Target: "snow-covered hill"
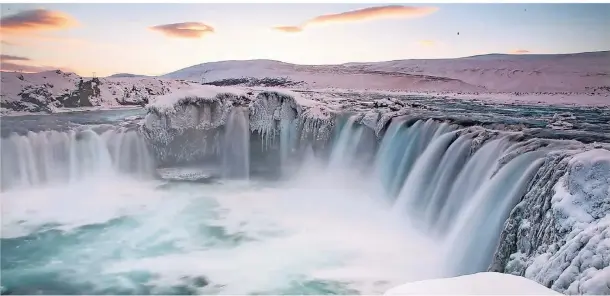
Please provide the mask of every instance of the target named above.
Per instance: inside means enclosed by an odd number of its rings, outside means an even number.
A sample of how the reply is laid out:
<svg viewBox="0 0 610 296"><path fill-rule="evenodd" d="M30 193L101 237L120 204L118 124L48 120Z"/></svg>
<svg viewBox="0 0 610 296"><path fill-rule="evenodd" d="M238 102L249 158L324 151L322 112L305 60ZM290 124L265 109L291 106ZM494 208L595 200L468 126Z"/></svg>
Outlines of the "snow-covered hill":
<svg viewBox="0 0 610 296"><path fill-rule="evenodd" d="M103 106L143 105L157 96L202 83L218 86L274 87L294 89L338 90L383 91L419 93L473 100L554 104L569 104L599 106L610 106L610 51L600 52L557 55L511 55L495 54L453 59L423 60L404 60L370 63L350 63L339 65L299 65L270 60L225 61L199 64L158 77L148 77L130 74L117 74L104 78L88 78L57 70L30 74L10 72L1 72L1 113L22 111L27 112L52 112L58 108Z"/></svg>
<svg viewBox="0 0 610 296"><path fill-rule="evenodd" d="M563 92L585 93L607 92L610 85L610 51L588 53L541 55L516 55L494 54L452 59L418 60L404 60L370 63L350 63L338 65L299 65L270 60L225 61L200 64L183 69L161 76L165 78L182 79L200 82L226 85L240 83L239 78L285 78L288 83L311 88L325 88L374 89L420 91L453 92Z"/></svg>
<svg viewBox="0 0 610 296"><path fill-rule="evenodd" d="M156 96L166 94L176 90L191 86L193 84L183 81L157 78L153 77L149 78L130 77L116 78L93 78L81 77L73 73L66 73L58 70L35 73L27 73L5 72L1 73L0 104L3 113L14 112L52 112L59 108L90 107L100 106L105 107L128 105L143 105Z"/></svg>

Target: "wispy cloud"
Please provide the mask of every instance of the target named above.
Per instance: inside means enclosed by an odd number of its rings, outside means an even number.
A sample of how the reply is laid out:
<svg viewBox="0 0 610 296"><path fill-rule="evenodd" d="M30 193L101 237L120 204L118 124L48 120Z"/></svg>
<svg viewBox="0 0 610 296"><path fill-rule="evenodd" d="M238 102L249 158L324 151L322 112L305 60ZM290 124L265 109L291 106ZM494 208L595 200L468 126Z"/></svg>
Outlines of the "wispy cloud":
<svg viewBox="0 0 610 296"><path fill-rule="evenodd" d="M0 72L14 72L35 73L39 72L57 70L61 70L65 72L72 72L72 70L67 68L59 67L47 66L31 65L27 65L1 61L0 64Z"/></svg>
<svg viewBox="0 0 610 296"><path fill-rule="evenodd" d="M321 15L306 21L298 26L279 26L272 28L279 31L292 33L301 32L306 27L311 25L335 23L356 22L380 19L393 18L406 18L423 17L435 12L439 9L435 7L420 7L412 6L391 5L387 6L383 6L373 7L334 14Z"/></svg>
<svg viewBox="0 0 610 296"><path fill-rule="evenodd" d="M300 32L304 29L302 27L294 26L275 26L277 27L273 27L273 29L284 32L291 33L295 33Z"/></svg>
<svg viewBox="0 0 610 296"><path fill-rule="evenodd" d="M0 30L4 33L49 30L54 30L68 28L76 25L77 21L71 16L62 12L42 9L36 9L32 10L28 10L4 17L0 19Z"/></svg>
<svg viewBox="0 0 610 296"><path fill-rule="evenodd" d="M151 30L157 31L162 33L169 37L186 38L199 38L207 34L214 33L214 28L206 24L199 22L184 22L182 23L178 23L161 25L150 27Z"/></svg>
<svg viewBox="0 0 610 296"><path fill-rule="evenodd" d="M420 46L427 47L432 47L438 44L435 41L431 40L421 40L417 42Z"/></svg>
<svg viewBox="0 0 610 296"><path fill-rule="evenodd" d="M530 51L525 49L515 49L517 50L513 50L509 53L516 54L525 54L530 53Z"/></svg>
<svg viewBox="0 0 610 296"><path fill-rule="evenodd" d="M30 59L30 58L18 56L8 55L4 54L0 54L0 61L29 61Z"/></svg>

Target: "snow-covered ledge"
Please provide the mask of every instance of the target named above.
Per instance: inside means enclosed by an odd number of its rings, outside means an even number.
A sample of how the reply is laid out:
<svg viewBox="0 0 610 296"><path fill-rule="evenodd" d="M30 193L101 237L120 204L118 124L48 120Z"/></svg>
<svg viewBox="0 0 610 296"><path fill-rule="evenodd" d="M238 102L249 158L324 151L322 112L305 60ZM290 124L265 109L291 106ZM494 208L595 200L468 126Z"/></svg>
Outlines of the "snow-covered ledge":
<svg viewBox="0 0 610 296"><path fill-rule="evenodd" d="M388 290L384 295L561 295L561 294L523 277L506 274L491 272L483 272L474 274L450 278L426 280L409 283Z"/></svg>
<svg viewBox="0 0 610 296"><path fill-rule="evenodd" d="M163 162L185 162L197 160L217 154L219 149L217 145L232 109L236 107L247 108L248 124L251 132L266 146L271 145L281 133L291 133L290 137L302 141L307 141L314 147L324 144L330 137L334 123L335 113L323 103L305 98L294 92L285 89L263 88L240 88L199 85L158 97L145 107L148 111L141 128L143 133L154 148L157 159ZM307 145L297 145L294 147L303 147Z"/></svg>

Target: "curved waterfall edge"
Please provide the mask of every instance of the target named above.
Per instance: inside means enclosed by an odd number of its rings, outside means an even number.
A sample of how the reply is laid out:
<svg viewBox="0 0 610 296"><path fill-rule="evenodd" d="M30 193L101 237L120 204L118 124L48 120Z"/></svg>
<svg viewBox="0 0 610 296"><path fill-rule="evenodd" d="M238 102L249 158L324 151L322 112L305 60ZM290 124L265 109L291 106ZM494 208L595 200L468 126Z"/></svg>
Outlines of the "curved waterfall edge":
<svg viewBox="0 0 610 296"><path fill-rule="evenodd" d="M173 104L149 104L147 114L137 129L84 130L64 132L48 131L2 138L2 190L51 182L75 182L84 177L103 178L118 174L141 178L159 177L155 169L194 163L214 163L218 168L215 173L224 178L246 179L253 175L289 176L301 166L303 159L311 155L326 162L329 169L351 169L371 180L377 193L391 205L393 214L414 223L448 247L444 256L457 256L446 268L448 276L466 274L489 270L525 276L559 292L606 294L610 293L604 280L609 272L610 249L603 247L610 243L608 215L610 208L607 184L610 179L610 146L602 143L582 143L578 141L534 138L518 131L495 130L477 126L463 126L452 120L428 119L402 112L386 113L367 111L334 110L323 104L282 91L264 91L257 94L218 93L212 96L171 97ZM586 185L593 179L595 186Z"/></svg>

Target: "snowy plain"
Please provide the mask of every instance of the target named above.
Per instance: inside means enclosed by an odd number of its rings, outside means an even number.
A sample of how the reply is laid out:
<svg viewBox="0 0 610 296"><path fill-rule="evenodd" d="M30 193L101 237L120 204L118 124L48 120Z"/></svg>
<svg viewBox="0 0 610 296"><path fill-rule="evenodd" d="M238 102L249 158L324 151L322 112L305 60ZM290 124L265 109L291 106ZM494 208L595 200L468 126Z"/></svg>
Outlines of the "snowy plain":
<svg viewBox="0 0 610 296"><path fill-rule="evenodd" d="M157 97L182 89L196 87L202 84L238 87L247 89L271 87L298 90L314 90L319 93L330 93L347 90L359 92L381 94L415 94L473 101L483 101L491 103L531 104L610 107L610 51L587 53L547 55L514 55L494 54L453 59L421 60L404 60L369 63L351 63L336 65L299 65L269 60L224 61L199 64L156 77L128 74L115 75L104 78L81 77L73 73L65 73L59 70L35 73L2 72L0 94L3 114L21 111L32 112L31 104L45 106L48 113L67 107L113 106L145 104ZM70 96L88 98L88 103L81 99L81 106L69 106L61 101ZM24 106L14 107L15 102L22 102Z"/></svg>

